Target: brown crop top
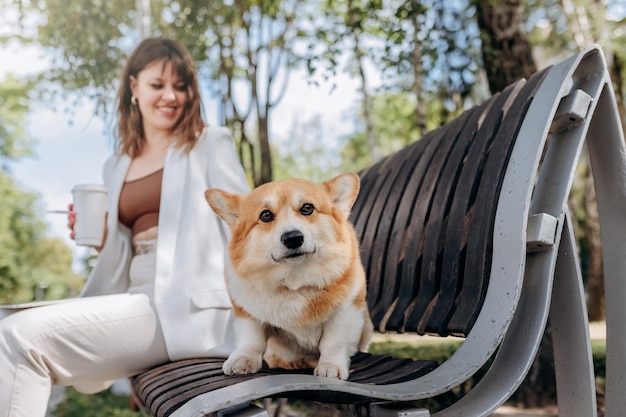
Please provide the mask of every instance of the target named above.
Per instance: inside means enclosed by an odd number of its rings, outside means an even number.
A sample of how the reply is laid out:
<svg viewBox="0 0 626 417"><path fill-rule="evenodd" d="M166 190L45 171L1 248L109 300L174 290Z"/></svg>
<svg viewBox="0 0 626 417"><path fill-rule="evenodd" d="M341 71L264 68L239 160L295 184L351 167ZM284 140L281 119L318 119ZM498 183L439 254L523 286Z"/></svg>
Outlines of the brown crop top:
<svg viewBox="0 0 626 417"><path fill-rule="evenodd" d="M120 195L119 202L119 218L120 222L131 229L133 237L139 233L152 227L158 225L160 199L163 168L138 179L124 182Z"/></svg>

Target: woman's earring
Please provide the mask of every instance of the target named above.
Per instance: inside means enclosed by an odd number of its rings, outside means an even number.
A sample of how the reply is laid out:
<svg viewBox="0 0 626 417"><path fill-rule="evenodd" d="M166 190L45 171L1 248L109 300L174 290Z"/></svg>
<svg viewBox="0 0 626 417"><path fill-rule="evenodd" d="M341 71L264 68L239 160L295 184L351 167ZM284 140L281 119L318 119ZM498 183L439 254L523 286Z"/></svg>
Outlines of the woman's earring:
<svg viewBox="0 0 626 417"><path fill-rule="evenodd" d="M133 105L137 105L137 100L135 96L133 94L131 97L131 102Z"/></svg>

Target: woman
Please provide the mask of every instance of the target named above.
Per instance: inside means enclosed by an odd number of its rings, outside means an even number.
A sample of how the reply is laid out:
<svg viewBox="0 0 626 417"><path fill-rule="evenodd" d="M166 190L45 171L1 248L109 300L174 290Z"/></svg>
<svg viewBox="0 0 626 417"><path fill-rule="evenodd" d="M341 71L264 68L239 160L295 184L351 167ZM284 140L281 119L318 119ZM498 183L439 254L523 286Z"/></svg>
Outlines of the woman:
<svg viewBox="0 0 626 417"><path fill-rule="evenodd" d="M204 191L211 186L242 193L248 192L247 182L227 129L206 127L202 119L197 74L190 53L176 41L152 37L142 41L130 57L122 74L118 97L119 134L116 153L104 165L104 180L108 189L107 224L98 260L86 283L80 298L69 302L21 311L0 321L0 417L44 417L52 384L72 386L83 392L92 393L107 388L114 380L130 376L167 361L200 356L226 356L232 350L234 338L230 331L231 310L222 275L224 249L228 231L204 200ZM74 213L70 212L69 226L73 229Z"/></svg>

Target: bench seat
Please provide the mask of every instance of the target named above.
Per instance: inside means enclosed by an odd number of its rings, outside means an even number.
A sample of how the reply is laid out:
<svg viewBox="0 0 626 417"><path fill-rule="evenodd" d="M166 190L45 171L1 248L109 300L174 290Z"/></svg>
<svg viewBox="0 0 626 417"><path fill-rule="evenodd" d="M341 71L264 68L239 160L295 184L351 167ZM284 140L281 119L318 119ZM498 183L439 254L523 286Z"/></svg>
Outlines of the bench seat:
<svg viewBox="0 0 626 417"><path fill-rule="evenodd" d="M313 369L293 371L270 369L265 365L257 374L239 375L225 378L221 368L225 359L201 358L180 361L162 366L144 373L135 380L134 385L137 393L149 392L145 400L151 404L151 413L156 417L166 417L191 398L217 389L262 377L281 374L313 374ZM429 372L438 365L436 361L404 359L358 352L352 359L351 371L349 381L365 384L393 384L419 377ZM286 398L309 399L336 404L364 402L367 398L347 393L328 391L317 391L313 394L305 392L289 392Z"/></svg>

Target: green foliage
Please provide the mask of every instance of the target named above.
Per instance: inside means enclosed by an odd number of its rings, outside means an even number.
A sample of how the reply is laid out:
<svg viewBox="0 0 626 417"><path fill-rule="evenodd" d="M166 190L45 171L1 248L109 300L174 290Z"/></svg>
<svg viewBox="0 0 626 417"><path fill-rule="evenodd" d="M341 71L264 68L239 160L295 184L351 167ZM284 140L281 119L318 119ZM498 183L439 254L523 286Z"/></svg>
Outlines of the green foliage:
<svg viewBox="0 0 626 417"><path fill-rule="evenodd" d="M163 36L177 39L189 49L198 66L200 78L207 81L211 94L222 98L219 124L231 125L236 121L248 126L256 118L258 147L251 147L251 159L257 159L256 153L261 152L260 164L245 164L261 168L250 175L257 183L271 180L271 158L267 117L272 107L278 103L286 90L287 70L293 62L291 47L297 33L293 26L299 1L293 0L210 2L195 0L172 0L148 1L149 11L138 10L134 0L51 0L44 2L19 2L23 21L27 21L38 28L36 34L21 38L22 43L30 42L46 48L46 56L50 57L49 67L40 75L39 91L43 100L50 101L60 95L64 98L77 97L76 102L68 102L66 110L70 111L84 98L96 103L96 113L109 119L114 107L118 74L128 55L138 42L140 36ZM243 88L248 94L233 94ZM148 29L144 35L136 26Z"/></svg>
<svg viewBox="0 0 626 417"><path fill-rule="evenodd" d="M32 154L32 142L25 131L26 115L29 109L29 100L28 95L33 86L32 82L16 78L14 75L10 75L4 80L0 80L0 162L3 159L16 159L23 156Z"/></svg>
<svg viewBox="0 0 626 417"><path fill-rule="evenodd" d="M445 2L438 0L417 1L413 0L403 0L384 2L377 0L353 0L349 2L325 0L321 11L317 10L309 17L311 25L304 27L310 44L303 55L310 72L323 72L330 77L338 70L344 70L340 65L342 55L352 48L352 36L356 31L363 35L362 49L369 61L383 74L382 87L391 91L411 91L416 81L414 77L416 65L424 69L423 87L429 97L434 97L444 90L449 96L456 93L466 96L476 81L480 60L480 39L474 16L474 8L470 1ZM349 59L346 65L348 73L357 73L357 59Z"/></svg>
<svg viewBox="0 0 626 417"><path fill-rule="evenodd" d="M45 299L58 299L77 295L83 282L81 277L71 271L72 252L61 240L45 238L46 226L40 218L41 212L36 194L22 191L7 173L0 171L0 240L0 303L14 303L30 301L35 298L35 286L39 285L45 292Z"/></svg>
<svg viewBox="0 0 626 417"><path fill-rule="evenodd" d="M384 156L397 151L414 142L420 138L418 128L415 124L416 99L411 94L402 92L394 94L390 93L372 96L373 106L373 121L374 134L380 155ZM347 138L344 146L341 151L341 171L358 171L373 163L365 131L360 131L353 136ZM426 109L427 131L433 130L446 122L451 118L458 116L460 109L453 113L444 110L444 106L441 101L433 100L427 104ZM360 114L356 119L363 118Z"/></svg>
<svg viewBox="0 0 626 417"><path fill-rule="evenodd" d="M0 303L14 303L30 301L37 296L47 299L58 299L77 295L83 283L82 278L71 271L73 253L61 240L46 238L46 225L41 219L42 210L39 204L39 195L22 190L9 173L8 163L26 155L32 155L34 142L28 135L26 128L27 117L30 106L30 95L35 83L31 80L20 79L15 75L8 75L5 79L0 81L0 165L0 220Z"/></svg>
<svg viewBox="0 0 626 417"><path fill-rule="evenodd" d="M592 350L593 365L596 377L604 381L606 374L606 340L592 340L591 346Z"/></svg>
<svg viewBox="0 0 626 417"><path fill-rule="evenodd" d="M340 173L340 162L339 158L334 159L329 156L338 152L331 152L334 144L327 141L319 115L310 120L301 123L295 119L287 138L281 141L274 149L274 153L280 157L275 160L274 171L276 180L293 177L302 178L319 183L329 179Z"/></svg>
<svg viewBox="0 0 626 417"><path fill-rule="evenodd" d="M357 172L373 162L366 134L359 126L365 123L357 115L353 118L359 122L357 126L358 133L345 139L345 143L340 150L340 158L333 159L332 155L338 153L332 142L326 140L321 120L317 117L303 123L295 119L287 140L282 140L274 149L280 157L275 163L274 170L276 179L295 177L305 178L318 182L328 179L342 172ZM381 155L386 155L397 151L419 139L419 133L414 121L416 103L414 97L407 93L382 93L372 97L374 135ZM432 101L427 107L427 129L432 130L444 122L441 101Z"/></svg>
<svg viewBox="0 0 626 417"><path fill-rule="evenodd" d="M390 92L414 91L416 58L420 61L424 79L418 82L428 92L418 100L444 101L448 109L457 110L474 83L478 66L477 33L470 4L464 1L451 4L434 0L424 2L408 1L353 0L347 3L333 0L303 2L292 0L213 2L197 0L150 1L149 17L151 34L176 38L188 47L198 64L201 76L212 81L208 85L212 94L222 97L219 123L231 126L236 123L257 129L256 144L245 151L251 155L244 163L255 183L264 182L272 167L267 122L267 114L280 100L286 89L289 68L303 59L312 71L334 74L339 68L355 75L364 68L355 65L360 59L347 61L345 68L340 68L340 62L359 35L358 48L377 72L383 74L382 86ZM140 16L134 0L53 0L45 2L16 2L22 21L36 27L38 31L15 34L14 38L44 46L52 61L41 77L40 92L45 100L59 94L67 97L73 91L96 102L100 115L107 115L112 108L117 74L128 53L136 43ZM396 136L405 141L416 140L412 134ZM302 161L287 160L286 165L302 165ZM450 99L456 95L462 97L462 101ZM235 136L245 142L247 135ZM385 144L389 139L383 138L378 141ZM352 162L350 168L360 165Z"/></svg>
<svg viewBox="0 0 626 417"><path fill-rule="evenodd" d="M51 300L70 298L78 296L84 284L84 277L72 271L73 254L71 250L62 240L55 238L45 238L35 244L32 256L29 260L30 264L28 278L30 278L30 289L37 285L45 291L43 293L44 299ZM24 283L29 284L25 278Z"/></svg>
<svg viewBox="0 0 626 417"><path fill-rule="evenodd" d="M380 155L386 155L394 152L413 142L419 138L419 133L414 123L415 99L406 93L382 94L372 97L372 122L378 149ZM358 171L374 162L371 155L370 148L365 131L362 131L347 139L346 143L342 150L342 169L348 171Z"/></svg>
<svg viewBox="0 0 626 417"><path fill-rule="evenodd" d="M230 25L240 28L240 20L234 10L223 2L208 2L200 0L183 0L181 1L151 1L151 11L152 31L155 36L162 36L176 39L185 45L189 50L199 66L210 70L212 79L218 79L217 70L220 66L208 59L211 55L210 51L217 46L217 40L220 33L218 28L223 27L227 33Z"/></svg>
<svg viewBox="0 0 626 417"><path fill-rule="evenodd" d="M139 417L143 415L139 412L130 410L130 402L129 397L115 395L109 390L93 395L87 395L79 393L71 388L67 388L65 400L59 405L53 414L56 417Z"/></svg>
<svg viewBox="0 0 626 417"><path fill-rule="evenodd" d="M462 339L454 338L448 340L439 342L418 343L402 342L373 342L370 346L369 352L374 354L387 355L399 358L409 358L415 360L419 359L426 360L432 360L436 361L440 364L446 360L459 348L462 343Z"/></svg>
<svg viewBox="0 0 626 417"><path fill-rule="evenodd" d="M24 277L29 274L28 264L32 254L31 250L35 243L43 238L44 224L38 219L35 206L36 195L20 191L9 174L0 171L0 214L0 301L6 302L11 300L14 294L21 290Z"/></svg>
<svg viewBox="0 0 626 417"><path fill-rule="evenodd" d="M121 69L121 65L128 52L127 40L126 36L133 26L132 14L134 7L134 0L48 0L50 1L33 3L35 9L30 11L43 16L42 24L38 25L38 35L31 41L47 48L51 61L48 69L41 74L42 92L54 95L58 94L66 98L68 92L80 90L102 110L111 104L118 75Z"/></svg>

